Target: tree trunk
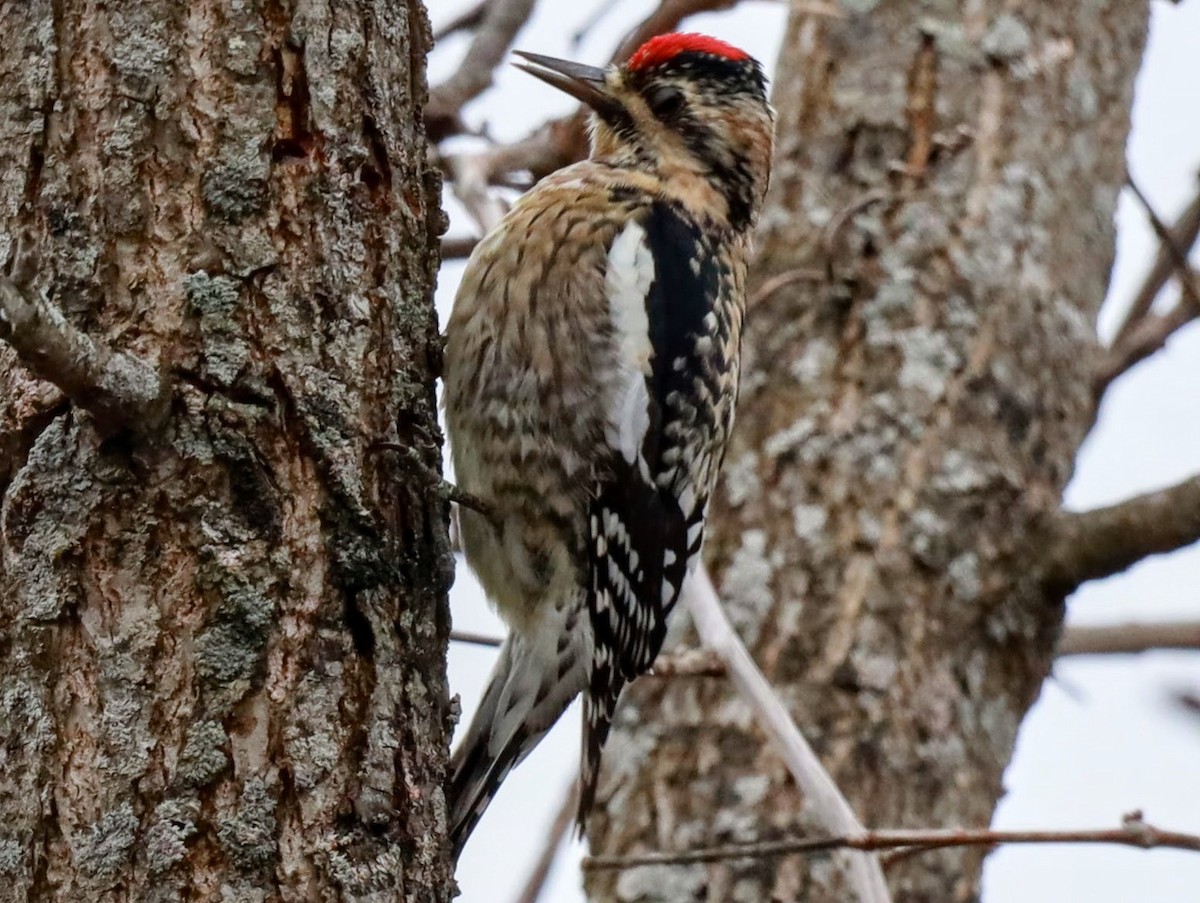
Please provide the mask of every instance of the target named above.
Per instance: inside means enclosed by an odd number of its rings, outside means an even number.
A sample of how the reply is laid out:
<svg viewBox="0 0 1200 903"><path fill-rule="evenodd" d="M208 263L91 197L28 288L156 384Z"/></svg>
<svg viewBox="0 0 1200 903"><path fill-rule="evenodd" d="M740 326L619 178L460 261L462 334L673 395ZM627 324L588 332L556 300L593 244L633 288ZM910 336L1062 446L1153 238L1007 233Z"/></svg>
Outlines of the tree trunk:
<svg viewBox="0 0 1200 903"><path fill-rule="evenodd" d="M96 3L83 0L0 2L0 262L16 257L19 238L39 265L29 296L46 293L71 328L162 373L171 395L163 423L118 424L42 357L0 350L0 900L447 900L442 790L449 722L445 678L450 568L433 389L441 352L431 300L442 214L421 123L429 29L419 0Z"/></svg>
<svg viewBox="0 0 1200 903"><path fill-rule="evenodd" d="M1063 592L1045 581L1038 533L1054 511L1092 417L1093 328L1114 255L1114 205L1124 180L1123 153L1149 10L1144 2L1094 5L971 3L958 5L859 3L840 21L793 12L775 82L780 151L760 238L759 297L750 307L738 425L712 522L707 556L724 601L746 642L868 827L985 826L998 798L1019 725L1046 675L1063 613ZM592 849L608 854L824 832L807 814L790 778L724 680L640 681L628 695L608 750L602 814L592 821ZM831 861L796 857L590 873L587 886L595 901L846 901L853 896ZM887 871L897 903L977 900L982 852L949 851L904 858Z"/></svg>

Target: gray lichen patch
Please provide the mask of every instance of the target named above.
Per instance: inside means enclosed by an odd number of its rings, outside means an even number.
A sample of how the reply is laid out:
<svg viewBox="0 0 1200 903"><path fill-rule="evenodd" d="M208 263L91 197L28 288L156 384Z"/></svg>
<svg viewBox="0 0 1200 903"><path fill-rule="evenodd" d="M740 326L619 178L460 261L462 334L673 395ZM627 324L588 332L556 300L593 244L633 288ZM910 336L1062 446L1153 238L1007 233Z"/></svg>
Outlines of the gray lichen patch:
<svg viewBox="0 0 1200 903"><path fill-rule="evenodd" d="M198 833L197 820L200 805L194 800L183 801L171 799L159 804L155 809L154 819L144 835L143 850L151 874L159 874L167 871L184 859L187 853L187 841Z"/></svg>
<svg viewBox="0 0 1200 903"><path fill-rule="evenodd" d="M101 688L105 699L100 720L104 738L112 757L111 767L114 773L133 779L141 777L145 772L154 738L149 728L151 709L147 704L138 664L129 656L119 653L107 657L101 668Z"/></svg>
<svg viewBox="0 0 1200 903"><path fill-rule="evenodd" d="M245 871L256 870L272 862L278 854L275 841L276 823L275 809L277 802L261 777L246 780L235 811L219 819L218 838L222 847L236 866Z"/></svg>
<svg viewBox="0 0 1200 903"><path fill-rule="evenodd" d="M1028 29L1022 21L1010 13L1003 13L992 22L981 43L981 48L985 54L997 60L1012 61L1020 58L1027 54L1032 44L1032 38Z"/></svg>
<svg viewBox="0 0 1200 903"><path fill-rule="evenodd" d="M727 502L731 507L736 508L758 497L762 491L762 482L758 472L758 455L753 452L748 452L728 461L723 469L722 482Z"/></svg>
<svg viewBox="0 0 1200 903"><path fill-rule="evenodd" d="M102 877L116 875L123 869L128 861L135 842L138 822L130 803L125 803L106 814L97 822L72 840L72 849L76 863L85 874L94 877Z"/></svg>
<svg viewBox="0 0 1200 903"><path fill-rule="evenodd" d="M232 386L245 369L250 359L250 347L242 335L242 330L235 315L238 307L240 286L237 281L227 276L210 276L203 270L187 276L184 282L185 295L190 308L198 315L203 343L202 354L205 372L220 386Z"/></svg>
<svg viewBox="0 0 1200 903"><path fill-rule="evenodd" d="M184 786L203 787L216 778L229 765L226 750L228 737L222 725L217 721L205 720L193 724L188 730L184 748L178 762L177 773L178 779Z"/></svg>
<svg viewBox="0 0 1200 903"><path fill-rule="evenodd" d="M209 624L196 639L196 669L206 683L219 687L237 683L242 693L249 688L249 683L255 676L264 655L275 608L274 602L264 594L263 588L241 582L239 577L213 564L204 569L224 597Z"/></svg>
<svg viewBox="0 0 1200 903"><path fill-rule="evenodd" d="M796 506L793 510L793 527L796 537L802 540L815 543L821 540L828 520L828 511L820 505L802 504Z"/></svg>
<svg viewBox="0 0 1200 903"><path fill-rule="evenodd" d="M336 768L342 751L334 725L330 723L326 713L336 707L337 690L342 688L341 663L328 661L322 673L306 674L297 690L292 715L284 729L284 736L292 766L294 783L298 790L313 791L328 774Z"/></svg>
<svg viewBox="0 0 1200 903"><path fill-rule="evenodd" d="M914 389L923 393L932 399L940 398L950 377L962 365L961 355L950 343L944 333L917 327L896 335L896 341L903 355L903 362L898 378L901 386Z"/></svg>
<svg viewBox="0 0 1200 903"><path fill-rule="evenodd" d="M623 903L656 903L667 900L703 900L707 879L705 867L701 865L674 866L640 866L622 871L616 885L617 899Z"/></svg>
<svg viewBox="0 0 1200 903"><path fill-rule="evenodd" d="M238 223L250 216L265 211L268 194L269 158L257 148L249 147L239 150L229 150L213 164L203 177L202 194L207 209L212 216L232 224Z"/></svg>
<svg viewBox="0 0 1200 903"><path fill-rule="evenodd" d="M115 11L110 23L114 38L111 57L115 70L123 76L139 81L149 79L161 74L171 60L171 52L163 23L144 13L139 14L136 10Z"/></svg>
<svg viewBox="0 0 1200 903"><path fill-rule="evenodd" d="M764 623L763 617L770 607L773 599L771 585L774 569L769 559L767 534L761 530L747 530L742 535L742 543L735 553L724 574L721 595L731 620L744 642L751 645L756 641Z"/></svg>
<svg viewBox="0 0 1200 903"><path fill-rule="evenodd" d="M0 875L15 875L25 866L25 845L13 838L0 838Z"/></svg>
<svg viewBox="0 0 1200 903"><path fill-rule="evenodd" d="M184 281L185 297L189 304L202 318L227 319L238 305L239 285L237 281L227 276L211 276L203 269L187 276Z"/></svg>
<svg viewBox="0 0 1200 903"><path fill-rule="evenodd" d="M34 622L56 620L64 609L79 601L81 590L72 572L73 557L86 532L87 519L103 497L101 488L81 467L77 456L79 429L72 418L65 416L58 418L41 433L30 451L24 466L15 474L5 496L3 531L7 554L6 569L12 580L11 590L22 602L21 617Z"/></svg>
<svg viewBox="0 0 1200 903"><path fill-rule="evenodd" d="M333 838L327 857L329 871L344 893L354 895L356 899L389 900L396 898L396 889L403 886L405 873L410 865L400 851L394 845L384 845L382 849L374 850L354 837L342 836Z"/></svg>

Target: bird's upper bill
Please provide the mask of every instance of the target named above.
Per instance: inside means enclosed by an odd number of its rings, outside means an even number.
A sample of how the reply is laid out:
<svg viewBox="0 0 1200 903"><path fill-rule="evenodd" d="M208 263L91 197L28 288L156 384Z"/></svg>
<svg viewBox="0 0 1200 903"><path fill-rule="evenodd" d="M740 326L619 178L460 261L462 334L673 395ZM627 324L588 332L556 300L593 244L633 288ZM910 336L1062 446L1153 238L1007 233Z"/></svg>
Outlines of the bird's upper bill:
<svg viewBox="0 0 1200 903"><path fill-rule="evenodd" d="M690 33L669 33L652 38L639 47L621 68L635 76L683 62L682 58L699 55L735 63L754 62L746 52L721 40L706 35ZM613 104L607 82L608 70L543 55L519 51L513 51L528 62L516 66L574 97L603 115L604 108Z"/></svg>
<svg viewBox="0 0 1200 903"><path fill-rule="evenodd" d="M519 51L513 52L525 60L528 64L516 64L518 68L561 90L584 103L596 109L607 102L606 73L604 69L543 55Z"/></svg>

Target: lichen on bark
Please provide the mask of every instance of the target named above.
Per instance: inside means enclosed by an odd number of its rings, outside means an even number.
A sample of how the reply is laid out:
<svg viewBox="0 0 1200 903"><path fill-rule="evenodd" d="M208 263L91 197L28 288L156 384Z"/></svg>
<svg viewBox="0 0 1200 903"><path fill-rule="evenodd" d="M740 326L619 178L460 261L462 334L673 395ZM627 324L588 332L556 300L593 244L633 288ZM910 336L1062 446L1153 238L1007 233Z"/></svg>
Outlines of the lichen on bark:
<svg viewBox="0 0 1200 903"><path fill-rule="evenodd" d="M26 369L9 347L0 351L0 900L311 899L444 901L450 890L441 787L450 719L444 674L450 566L433 390L441 350L431 300L442 214L421 124L428 25L420 3L158 2L115 6L36 0L0 11L0 260L8 260L23 235L40 260L35 284L78 330L152 365L172 386L170 416L161 430L108 430ZM377 451L381 442L409 446L413 460Z"/></svg>

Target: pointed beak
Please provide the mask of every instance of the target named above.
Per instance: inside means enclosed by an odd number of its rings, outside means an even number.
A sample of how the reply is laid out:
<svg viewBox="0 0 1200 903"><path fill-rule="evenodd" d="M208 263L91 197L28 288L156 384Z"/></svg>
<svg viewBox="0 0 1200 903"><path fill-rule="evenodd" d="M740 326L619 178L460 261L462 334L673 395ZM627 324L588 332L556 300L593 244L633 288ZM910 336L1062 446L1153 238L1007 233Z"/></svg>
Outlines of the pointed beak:
<svg viewBox="0 0 1200 903"><path fill-rule="evenodd" d="M522 57L527 63L516 63L517 67L577 99L603 115L606 109L611 109L618 104L609 95L605 79L605 70L569 61L527 52L513 51L516 55Z"/></svg>

